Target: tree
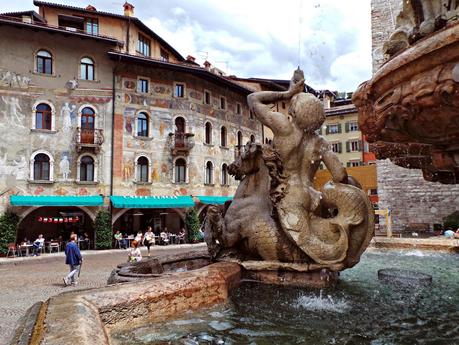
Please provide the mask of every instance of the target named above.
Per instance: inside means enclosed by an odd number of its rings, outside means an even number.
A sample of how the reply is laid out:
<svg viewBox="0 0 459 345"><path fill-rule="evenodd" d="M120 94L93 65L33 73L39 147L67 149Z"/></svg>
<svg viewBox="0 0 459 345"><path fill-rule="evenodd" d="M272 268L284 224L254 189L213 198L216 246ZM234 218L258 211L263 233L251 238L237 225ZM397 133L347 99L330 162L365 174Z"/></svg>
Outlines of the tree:
<svg viewBox="0 0 459 345"><path fill-rule="evenodd" d="M97 214L96 218L94 222L95 236L95 249L112 249L112 234L111 217L111 213L106 209L101 209Z"/></svg>
<svg viewBox="0 0 459 345"><path fill-rule="evenodd" d="M19 221L19 217L15 213L11 212L5 212L0 218L0 253L7 254L8 250L8 243L15 243L16 239L17 227Z"/></svg>
<svg viewBox="0 0 459 345"><path fill-rule="evenodd" d="M195 208L192 208L187 211L185 220L187 232L188 242L193 243L197 242L200 240L199 235L200 224L198 216L198 214Z"/></svg>

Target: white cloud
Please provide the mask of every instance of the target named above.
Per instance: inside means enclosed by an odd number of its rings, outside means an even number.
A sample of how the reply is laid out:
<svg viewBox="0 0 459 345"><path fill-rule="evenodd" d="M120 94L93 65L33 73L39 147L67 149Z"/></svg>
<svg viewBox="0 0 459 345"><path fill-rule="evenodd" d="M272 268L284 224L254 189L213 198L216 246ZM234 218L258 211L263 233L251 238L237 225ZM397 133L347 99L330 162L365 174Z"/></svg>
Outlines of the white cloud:
<svg viewBox="0 0 459 345"><path fill-rule="evenodd" d="M206 57L217 66L241 77L289 78L299 62L304 71L307 81L312 87L351 91L355 89L359 83L371 77L370 0L292 0L281 2L277 0L233 0L229 1L213 0L170 0L166 1L130 0L135 6L135 14L183 55L192 54L202 63ZM90 0L100 10L122 14L121 2L115 4L110 0ZM31 0L18 0L13 3L6 1L2 9L6 11L31 8ZM88 0L53 0L54 2L83 7L87 6ZM298 42L301 38L300 49Z"/></svg>

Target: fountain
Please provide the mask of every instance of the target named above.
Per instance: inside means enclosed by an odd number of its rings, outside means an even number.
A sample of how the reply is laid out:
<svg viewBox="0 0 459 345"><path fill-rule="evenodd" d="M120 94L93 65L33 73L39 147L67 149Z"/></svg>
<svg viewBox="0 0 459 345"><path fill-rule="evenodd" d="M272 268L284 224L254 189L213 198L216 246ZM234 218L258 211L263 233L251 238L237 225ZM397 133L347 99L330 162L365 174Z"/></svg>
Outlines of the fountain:
<svg viewBox="0 0 459 345"><path fill-rule="evenodd" d="M244 268L243 272L245 276L259 281L283 285L325 287L336 283L339 271L352 267L359 262L360 257L372 238L374 230L374 211L368 198L354 179L350 177L326 141L316 133L326 119L322 103L314 96L304 93L304 73L299 69L294 72L289 90L284 92L265 91L253 93L247 97L249 105L258 119L274 133L273 146L248 143L235 162L230 165L229 172L241 181L232 202L223 207L214 205L208 209L205 225L205 238L212 256L216 260L237 262ZM327 183L321 192L314 189L313 178L322 161L331 173L333 180ZM271 110L269 104L278 101L290 102L289 117Z"/></svg>
<svg viewBox="0 0 459 345"><path fill-rule="evenodd" d="M412 169L422 169L424 178L429 181L447 184L459 183L459 110L459 27L457 19L459 12L457 1L412 0L403 2L402 9L397 18L396 28L383 48L388 61L375 73L372 79L362 84L354 94L353 100L359 111L359 125L370 143L378 159L388 158L397 165Z"/></svg>

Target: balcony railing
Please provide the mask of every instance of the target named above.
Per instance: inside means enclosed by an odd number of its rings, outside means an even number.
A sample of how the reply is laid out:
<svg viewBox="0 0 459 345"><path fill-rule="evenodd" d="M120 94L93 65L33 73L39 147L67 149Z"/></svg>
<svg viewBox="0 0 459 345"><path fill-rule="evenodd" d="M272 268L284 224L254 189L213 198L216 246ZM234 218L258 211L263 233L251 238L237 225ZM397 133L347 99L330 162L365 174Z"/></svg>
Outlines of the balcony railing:
<svg viewBox="0 0 459 345"><path fill-rule="evenodd" d="M98 152L104 141L103 129L88 129L77 127L75 136L75 140L77 147L78 152L85 148L94 148L95 151Z"/></svg>
<svg viewBox="0 0 459 345"><path fill-rule="evenodd" d="M173 155L175 155L188 154L189 152L194 146L195 145L194 134L192 133L174 132L176 133L171 133L168 135L172 137L171 150Z"/></svg>

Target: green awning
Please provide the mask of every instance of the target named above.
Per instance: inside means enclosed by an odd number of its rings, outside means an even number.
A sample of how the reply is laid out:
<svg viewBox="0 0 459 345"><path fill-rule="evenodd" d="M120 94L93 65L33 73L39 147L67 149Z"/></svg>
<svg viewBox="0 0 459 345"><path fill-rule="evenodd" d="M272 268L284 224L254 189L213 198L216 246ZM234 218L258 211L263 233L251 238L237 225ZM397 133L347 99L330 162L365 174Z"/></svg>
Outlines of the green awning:
<svg viewBox="0 0 459 345"><path fill-rule="evenodd" d="M191 196L111 196L110 198L112 203L115 208L184 208L193 207L195 204Z"/></svg>
<svg viewBox="0 0 459 345"><path fill-rule="evenodd" d="M197 197L202 204L218 204L220 205L225 203L226 201L234 199L232 198L234 197L224 196L197 196Z"/></svg>
<svg viewBox="0 0 459 345"><path fill-rule="evenodd" d="M11 195L10 198L10 204L14 206L100 206L104 204L103 197L99 195L95 196L45 196L15 195Z"/></svg>

